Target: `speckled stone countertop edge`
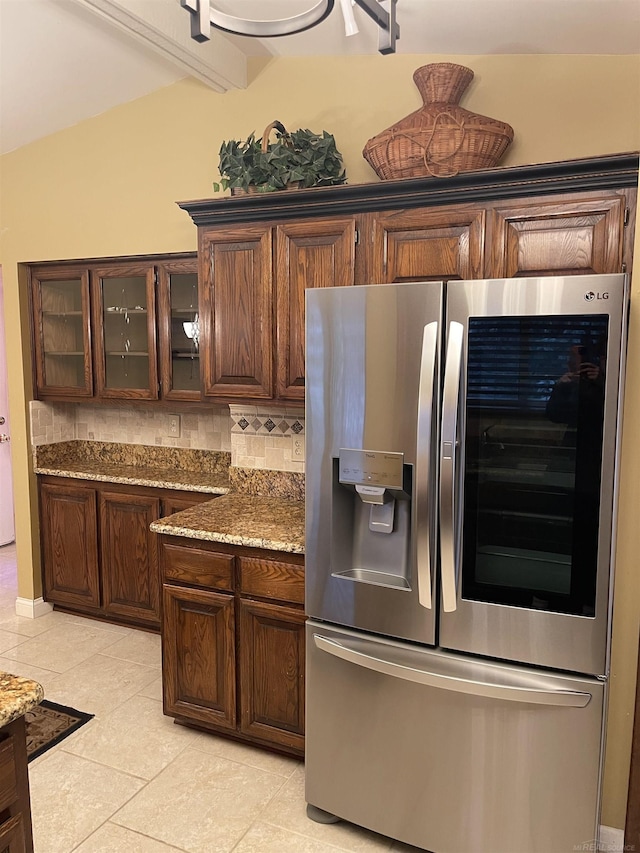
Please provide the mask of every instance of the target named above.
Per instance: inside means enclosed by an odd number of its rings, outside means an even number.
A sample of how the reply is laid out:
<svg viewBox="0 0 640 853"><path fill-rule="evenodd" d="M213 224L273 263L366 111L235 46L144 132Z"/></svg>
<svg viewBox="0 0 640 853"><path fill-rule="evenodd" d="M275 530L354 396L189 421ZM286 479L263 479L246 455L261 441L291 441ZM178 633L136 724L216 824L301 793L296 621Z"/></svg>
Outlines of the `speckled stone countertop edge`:
<svg viewBox="0 0 640 853"><path fill-rule="evenodd" d="M44 697L43 687L37 682L20 676L16 676L0 670L0 728L7 725L25 714L41 702Z"/></svg>
<svg viewBox="0 0 640 853"><path fill-rule="evenodd" d="M128 485L135 485L176 490L220 495L227 494L230 490L229 486L206 485L173 481L169 479L165 480L158 480L141 477L135 477L99 474L94 472L75 471L60 469L36 467L33 471L38 474L63 477L82 480L90 480L98 482L107 482Z"/></svg>
<svg viewBox="0 0 640 853"><path fill-rule="evenodd" d="M218 542L226 544L299 554L304 554L304 546L285 541L258 538L240 535L224 534L208 530L201 530L179 527L174 524L166 524L161 521L151 523L150 528L153 532L192 539Z"/></svg>

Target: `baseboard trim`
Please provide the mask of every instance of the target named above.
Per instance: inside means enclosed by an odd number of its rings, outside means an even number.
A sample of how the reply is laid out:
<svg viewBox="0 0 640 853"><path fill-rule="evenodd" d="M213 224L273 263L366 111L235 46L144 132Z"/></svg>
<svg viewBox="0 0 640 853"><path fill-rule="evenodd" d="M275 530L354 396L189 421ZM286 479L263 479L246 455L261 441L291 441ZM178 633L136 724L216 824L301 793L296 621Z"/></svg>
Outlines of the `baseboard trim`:
<svg viewBox="0 0 640 853"><path fill-rule="evenodd" d="M15 608L16 615L33 619L47 614L53 611L53 605L45 601L42 597L36 599L32 599L17 597Z"/></svg>
<svg viewBox="0 0 640 853"><path fill-rule="evenodd" d="M624 849L624 831L610 826L602 825L600 827L598 851L602 853L623 853Z"/></svg>

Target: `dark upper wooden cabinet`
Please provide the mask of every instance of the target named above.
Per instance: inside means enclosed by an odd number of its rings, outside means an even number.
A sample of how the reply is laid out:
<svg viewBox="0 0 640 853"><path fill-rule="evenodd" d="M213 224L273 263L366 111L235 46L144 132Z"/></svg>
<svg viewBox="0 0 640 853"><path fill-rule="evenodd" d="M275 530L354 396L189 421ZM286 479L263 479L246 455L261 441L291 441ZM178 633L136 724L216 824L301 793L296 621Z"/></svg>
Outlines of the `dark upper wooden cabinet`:
<svg viewBox="0 0 640 853"><path fill-rule="evenodd" d="M32 281L35 381L38 395L48 399L161 399L191 403L204 398L228 402L278 400L301 403L304 397L304 290L313 287L394 282L601 273L631 271L638 172L638 154L624 154L557 163L483 170L440 179L428 178L320 188L181 203L198 226L198 260L193 255L153 256L40 264L29 267ZM197 280L199 293L195 311L194 290Z"/></svg>
<svg viewBox="0 0 640 853"><path fill-rule="evenodd" d="M204 392L206 396L231 399L276 399L298 401L304 400L304 292L306 288L353 284L355 264L355 218L312 220L277 225L249 225L228 229L202 229L198 238L202 286L201 301L202 353L204 364Z"/></svg>
<svg viewBox="0 0 640 853"><path fill-rule="evenodd" d="M621 271L623 262L623 234L626 204L624 195L609 192L605 194L577 194L559 198L531 201L522 199L510 204L499 204L490 209L487 243L490 260L488 277L497 278L520 276L534 276L613 273Z"/></svg>
<svg viewBox="0 0 640 853"><path fill-rule="evenodd" d="M66 484L41 484L40 491L41 533L42 537L44 580L47 597L62 605L79 607L89 614L100 610L100 582L99 578L96 491L92 488Z"/></svg>
<svg viewBox="0 0 640 853"><path fill-rule="evenodd" d="M305 290L311 288L354 285L356 235L355 218L312 220L279 225L276 230L276 339L276 398L288 400L304 400L305 352Z"/></svg>
<svg viewBox="0 0 640 853"><path fill-rule="evenodd" d="M116 263L91 270L91 279L96 356L95 361L97 394L102 398L157 399L159 391L158 381L155 284L155 267L151 264Z"/></svg>
<svg viewBox="0 0 640 853"><path fill-rule="evenodd" d="M106 614L134 621L138 624L158 627L160 620L160 577L157 548L157 536L149 530L150 524L161 516L159 497L106 491L99 494L100 528L104 607Z"/></svg>
<svg viewBox="0 0 640 853"><path fill-rule="evenodd" d="M461 205L454 208L447 207L401 211L370 215L368 248L371 258L368 268L371 283L390 283L394 282L461 279L475 279L484 277L484 255L485 211L473 206Z"/></svg>
<svg viewBox="0 0 640 853"><path fill-rule="evenodd" d="M38 398L66 400L97 399L155 400L159 397L176 402L195 402L201 400L200 337L198 294L198 265L195 253L190 255L141 256L124 259L91 260L35 265L29 268L32 310L34 382Z"/></svg>
<svg viewBox="0 0 640 853"><path fill-rule="evenodd" d="M199 401L201 397L200 342L198 271L197 259L190 259L160 262L157 266L158 302L158 339L160 382L160 392L163 399L178 401Z"/></svg>
<svg viewBox="0 0 640 853"><path fill-rule="evenodd" d="M202 285L200 317L203 361L204 391L205 396L235 398L271 398L273 393L273 284L271 227L259 225L233 229L205 229L199 233L199 253Z"/></svg>
<svg viewBox="0 0 640 853"><path fill-rule="evenodd" d="M32 306L35 382L38 396L44 398L62 395L73 399L91 397L93 393L93 367L91 337L89 285L89 274L87 268L52 266L41 268L35 267L31 271Z"/></svg>

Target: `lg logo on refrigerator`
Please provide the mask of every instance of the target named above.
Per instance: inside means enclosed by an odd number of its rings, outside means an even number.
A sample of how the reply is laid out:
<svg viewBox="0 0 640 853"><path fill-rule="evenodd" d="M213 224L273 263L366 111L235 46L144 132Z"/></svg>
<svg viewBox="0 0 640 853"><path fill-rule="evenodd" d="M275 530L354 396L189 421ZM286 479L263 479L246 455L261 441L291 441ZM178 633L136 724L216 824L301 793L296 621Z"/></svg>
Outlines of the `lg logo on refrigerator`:
<svg viewBox="0 0 640 853"><path fill-rule="evenodd" d="M590 291L585 294L584 297L586 301L601 300L606 300L610 297L608 292L596 292Z"/></svg>

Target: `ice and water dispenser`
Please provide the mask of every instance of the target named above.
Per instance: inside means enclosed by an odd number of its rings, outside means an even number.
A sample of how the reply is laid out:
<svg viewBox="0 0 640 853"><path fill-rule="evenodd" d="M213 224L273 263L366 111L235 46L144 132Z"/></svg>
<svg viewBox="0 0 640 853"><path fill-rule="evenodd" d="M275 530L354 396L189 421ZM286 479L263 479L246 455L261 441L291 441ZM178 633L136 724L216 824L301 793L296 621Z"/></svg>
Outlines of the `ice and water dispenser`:
<svg viewBox="0 0 640 853"><path fill-rule="evenodd" d="M412 466L404 463L404 453L346 449L340 449L338 458L334 459L332 502L332 575L355 581L409 590L410 565Z"/></svg>

